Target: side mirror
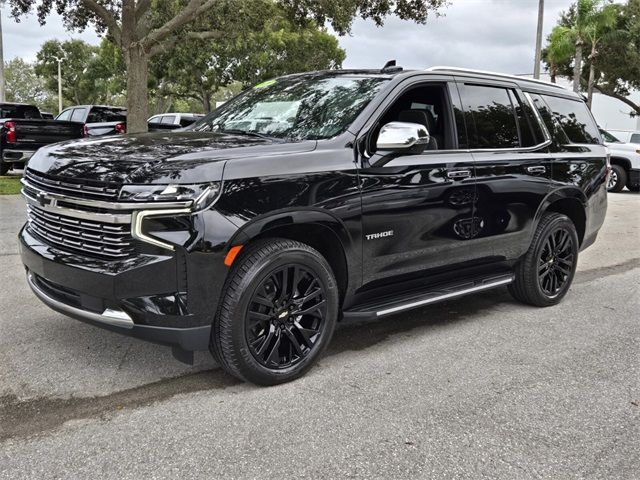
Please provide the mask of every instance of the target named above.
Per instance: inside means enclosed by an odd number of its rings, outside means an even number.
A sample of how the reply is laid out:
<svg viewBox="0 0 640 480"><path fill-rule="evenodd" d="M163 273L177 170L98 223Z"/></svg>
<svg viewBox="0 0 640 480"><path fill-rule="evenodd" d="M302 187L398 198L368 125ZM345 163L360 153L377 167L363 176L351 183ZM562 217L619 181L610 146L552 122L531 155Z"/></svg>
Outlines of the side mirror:
<svg viewBox="0 0 640 480"><path fill-rule="evenodd" d="M384 151L400 151L409 149L416 146L427 146L430 140L430 135L426 127L421 124L405 122L391 122L386 124L381 129L376 144L376 149Z"/></svg>

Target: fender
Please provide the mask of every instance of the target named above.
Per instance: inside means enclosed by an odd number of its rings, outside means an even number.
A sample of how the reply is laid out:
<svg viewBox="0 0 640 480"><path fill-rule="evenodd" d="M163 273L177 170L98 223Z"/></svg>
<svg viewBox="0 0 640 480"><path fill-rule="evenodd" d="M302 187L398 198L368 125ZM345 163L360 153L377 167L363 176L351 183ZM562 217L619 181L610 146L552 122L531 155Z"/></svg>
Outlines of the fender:
<svg viewBox="0 0 640 480"><path fill-rule="evenodd" d="M587 204L588 200L584 192L579 188L575 186L564 186L551 191L546 196L541 203L535 215L534 222L535 227L537 227L538 223L543 215L552 204L560 200L571 199L579 201L582 206L583 212L586 218ZM536 228L533 227L530 238L530 243L532 239Z"/></svg>
<svg viewBox="0 0 640 480"><path fill-rule="evenodd" d="M227 250L237 244L245 244L258 237L263 236L269 232L283 227L311 225L322 227L333 233L341 245L347 268L348 286L349 290L360 287L361 281L361 255L362 241L360 237L361 229L359 216L357 218L357 228L355 224L352 232L343 221L327 210L311 207L296 207L277 211L264 215L256 216L240 227L227 244Z"/></svg>

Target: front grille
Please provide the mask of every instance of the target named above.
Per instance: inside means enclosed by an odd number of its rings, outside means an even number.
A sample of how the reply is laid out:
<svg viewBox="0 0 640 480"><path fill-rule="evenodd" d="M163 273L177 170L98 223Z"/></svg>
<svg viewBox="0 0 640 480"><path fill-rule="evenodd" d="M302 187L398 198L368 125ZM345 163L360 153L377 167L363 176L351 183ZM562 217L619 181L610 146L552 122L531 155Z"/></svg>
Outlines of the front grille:
<svg viewBox="0 0 640 480"><path fill-rule="evenodd" d="M52 213L29 204L28 209L28 224L31 231L47 243L61 248L66 251L70 250L80 252L86 255L111 259L117 259L129 257L134 253L134 244L129 225L119 225L85 220Z"/></svg>
<svg viewBox="0 0 640 480"><path fill-rule="evenodd" d="M94 199L110 201L117 201L119 190L119 185L115 183L101 182L76 179L71 177L58 177L37 172L27 167L24 176L29 184L45 191L80 198Z"/></svg>

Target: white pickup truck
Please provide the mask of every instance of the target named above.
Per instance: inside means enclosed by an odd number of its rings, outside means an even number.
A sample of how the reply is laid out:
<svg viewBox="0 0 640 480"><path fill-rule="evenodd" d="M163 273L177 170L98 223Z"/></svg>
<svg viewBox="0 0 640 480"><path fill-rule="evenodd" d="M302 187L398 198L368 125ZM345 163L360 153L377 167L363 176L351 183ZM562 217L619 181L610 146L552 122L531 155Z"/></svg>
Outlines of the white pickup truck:
<svg viewBox="0 0 640 480"><path fill-rule="evenodd" d="M600 130L606 145L609 149L611 157L611 171L607 187L609 192L620 192L625 186L632 192L640 192L640 144L636 143L624 143L607 131Z"/></svg>

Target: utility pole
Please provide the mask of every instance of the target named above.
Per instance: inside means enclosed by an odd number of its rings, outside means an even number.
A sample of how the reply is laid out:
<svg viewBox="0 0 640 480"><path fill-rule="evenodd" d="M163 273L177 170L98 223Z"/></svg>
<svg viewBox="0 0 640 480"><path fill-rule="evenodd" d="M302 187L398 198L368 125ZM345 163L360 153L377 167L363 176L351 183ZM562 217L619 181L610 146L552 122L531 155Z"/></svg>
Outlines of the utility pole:
<svg viewBox="0 0 640 480"><path fill-rule="evenodd" d="M0 8L0 102L5 102L5 84L4 67L3 47L2 18L2 13ZM4 2L0 1L0 6L1 8Z"/></svg>
<svg viewBox="0 0 640 480"><path fill-rule="evenodd" d="M63 58L55 56L56 57L53 57L58 63L58 105L59 107L58 114L60 114L62 110L62 89L61 68L61 64L63 60Z"/></svg>
<svg viewBox="0 0 640 480"><path fill-rule="evenodd" d="M536 80L540 78L541 54L542 42L543 28L544 6L544 0L539 0L538 11L537 33L536 37L535 56L534 72L533 76Z"/></svg>

